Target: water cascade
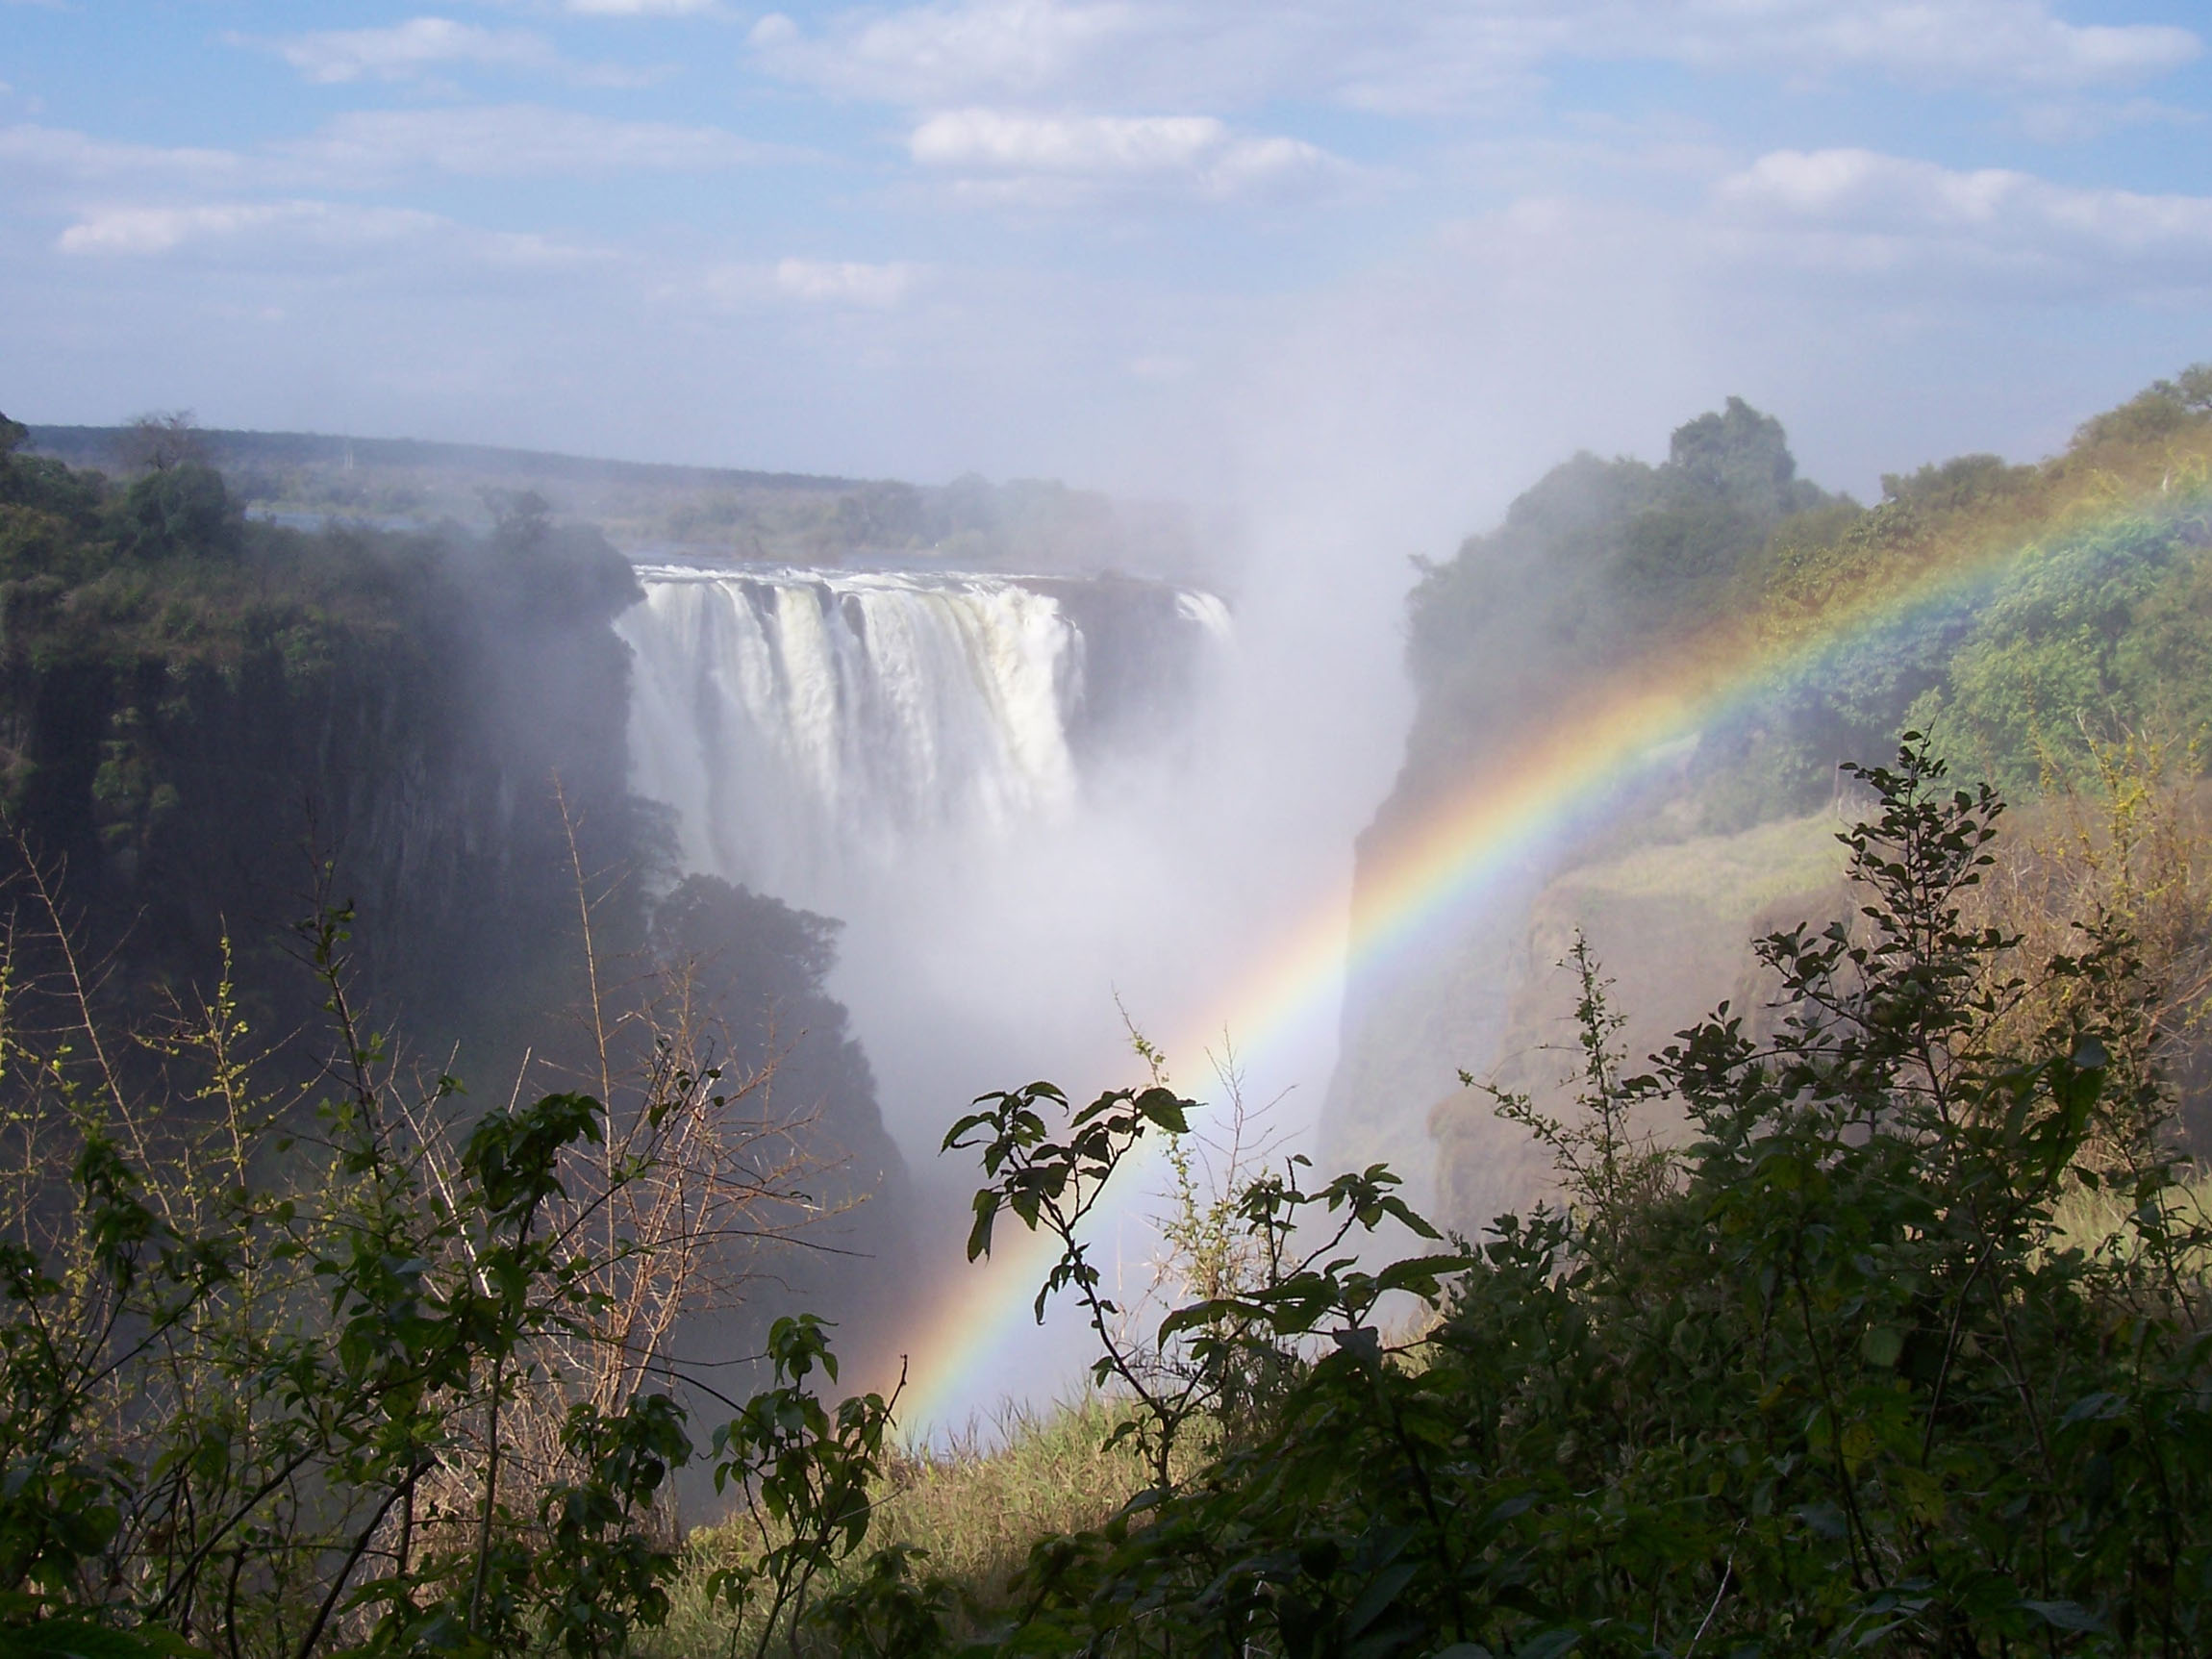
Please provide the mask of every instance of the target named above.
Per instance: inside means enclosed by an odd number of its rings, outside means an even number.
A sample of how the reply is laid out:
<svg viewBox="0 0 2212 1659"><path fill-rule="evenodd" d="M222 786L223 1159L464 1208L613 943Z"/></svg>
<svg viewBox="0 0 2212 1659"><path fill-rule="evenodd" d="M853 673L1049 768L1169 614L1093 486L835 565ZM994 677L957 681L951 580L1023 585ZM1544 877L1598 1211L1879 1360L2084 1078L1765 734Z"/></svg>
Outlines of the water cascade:
<svg viewBox="0 0 2212 1659"><path fill-rule="evenodd" d="M1213 1098L1216 1062L1246 1035L1209 1017L1244 1018L1239 986L1273 982L1275 953L1305 960L1307 941L1286 937L1287 896L1328 891L1364 797L1313 791L1305 769L1344 700L1343 680L1316 672L1314 652L1284 646L1205 591L1136 579L657 564L637 568L646 597L616 623L632 651L632 788L675 809L680 863L842 920L832 985L868 1056L885 1118L917 1185L921 1249L956 1298L973 1276L960 1265L974 1171L965 1159L936 1156L946 1126L979 1093L1050 1077L1079 1096L1141 1078L1125 1021L1171 1045L1177 1086ZM1305 1108L1286 1092L1325 1072L1333 1030L1319 1022L1270 1043L1251 1096L1287 1145ZM1082 1333L1054 1325L985 1386L1048 1393L1078 1372ZM1115 1235L1115 1271L1146 1272L1148 1229L1139 1219ZM1252 739L1295 724L1303 747ZM931 1407L952 1414L991 1399L945 1396Z"/></svg>
<svg viewBox="0 0 2212 1659"><path fill-rule="evenodd" d="M631 746L635 789L674 808L684 867L719 874L795 903L847 917L891 881L919 867L943 871L1078 812L1086 769L1109 756L1159 744L1182 722L1209 650L1227 635L1227 614L1212 594L1126 580L660 565L638 569L647 597L617 623L635 657Z"/></svg>

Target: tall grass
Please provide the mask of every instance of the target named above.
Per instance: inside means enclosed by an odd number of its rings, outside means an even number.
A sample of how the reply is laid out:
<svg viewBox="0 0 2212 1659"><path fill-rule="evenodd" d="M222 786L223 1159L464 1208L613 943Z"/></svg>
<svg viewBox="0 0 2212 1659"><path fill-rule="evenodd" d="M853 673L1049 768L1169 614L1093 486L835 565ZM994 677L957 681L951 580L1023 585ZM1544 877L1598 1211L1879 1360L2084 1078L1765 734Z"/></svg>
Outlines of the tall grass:
<svg viewBox="0 0 2212 1659"><path fill-rule="evenodd" d="M2054 1205L2053 1217L2058 1230L2053 1245L2079 1249L2092 1255L2132 1254L2141 1242L2127 1223L2136 1206L2131 1195L2109 1185L2096 1191L2074 1185ZM2161 1196L2172 1225L2177 1230L2212 1223L2212 1167L2199 1165L2194 1176L2166 1191ZM2212 1257L2199 1256L2198 1260L2182 1262L2185 1270L2193 1272L2199 1281L2212 1281Z"/></svg>
<svg viewBox="0 0 2212 1659"><path fill-rule="evenodd" d="M1038 1539L1099 1524L1146 1483L1144 1464L1128 1441L1107 1451L1103 1445L1127 1415L1125 1406L1095 1394L1043 1411L1009 1410L986 1432L972 1428L946 1449L911 1451L898 1464L877 1516L884 1543L908 1543L928 1550L932 1567L993 1600Z"/></svg>
<svg viewBox="0 0 2212 1659"><path fill-rule="evenodd" d="M977 1422L941 1447L908 1447L891 1460L864 1547L846 1571L878 1547L904 1544L927 1552L918 1569L950 1580L956 1595L955 1625L973 1630L1008 1604L1008 1581L1039 1539L1097 1526L1148 1482L1144 1462L1127 1441L1109 1451L1103 1445L1127 1414L1120 1403L1093 1394L1045 1409L1009 1408L989 1423ZM740 1508L729 1521L691 1533L667 1624L643 1646L648 1659L719 1659L750 1652L758 1628L709 1597L706 1580L719 1568L753 1557L775 1538Z"/></svg>

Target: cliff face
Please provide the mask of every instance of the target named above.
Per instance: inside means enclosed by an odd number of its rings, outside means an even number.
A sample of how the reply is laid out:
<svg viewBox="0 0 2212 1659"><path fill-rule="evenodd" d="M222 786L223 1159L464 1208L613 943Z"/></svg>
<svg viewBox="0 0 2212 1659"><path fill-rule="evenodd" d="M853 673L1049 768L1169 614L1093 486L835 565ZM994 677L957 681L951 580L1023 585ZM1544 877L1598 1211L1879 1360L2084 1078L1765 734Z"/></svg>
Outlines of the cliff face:
<svg viewBox="0 0 2212 1659"><path fill-rule="evenodd" d="M180 993L213 970L226 935L239 954L243 986L264 1018L290 1020L313 1009L314 992L283 969L292 927L322 899L355 906L356 962L376 1013L426 1045L496 1032L556 987L552 963L574 950L574 877L556 779L588 873L641 869L653 842L625 785L626 656L607 625L636 591L626 566L591 534L517 521L485 540L339 535L314 539L230 520L211 538L144 558L88 534L69 549L19 546L1 593L0 719L11 748L6 811L17 850L58 875L88 946L115 961L120 994L158 985ZM614 936L640 934L645 888L635 880Z"/></svg>
<svg viewBox="0 0 2212 1659"><path fill-rule="evenodd" d="M244 520L214 471L183 463L124 486L13 454L0 441L0 797L9 902L27 915L29 867L44 874L117 1018L135 1025L212 993L228 943L241 1013L288 1077L312 1079L328 1047L320 989L301 966L297 924L321 903L350 906L353 996L369 1023L432 1072L453 1071L485 1098L503 1098L531 1058L527 1088L569 1087L591 1071L583 910L588 904L600 989L623 1014L653 975L736 962L701 983L694 1011L733 1075L776 1066L775 1106L813 1176L804 1206L839 1212L837 1247L875 1259L867 1271L800 1277L827 1311L851 1311L863 1278L896 1282L905 1257L904 1170L879 1119L872 1079L823 983L833 924L730 889L714 904L675 886L666 814L628 792L629 652L611 624L641 593L631 568L594 530L557 526L531 497L506 503L490 535L290 530Z"/></svg>
<svg viewBox="0 0 2212 1659"><path fill-rule="evenodd" d="M1523 1130L1496 1119L1483 1084L1528 1096L1550 1117L1571 1119L1579 1063L1575 976L1562 965L1578 934L1588 940L1624 1024L1617 1043L1632 1070L1723 997L1750 1009L1762 998L1750 942L1777 928L1843 914L1838 817L1822 811L1726 835L1693 837L1577 864L1546 878L1533 866L1436 948L1361 985L1365 1000L1347 1007L1347 1040L1331 1096L1330 1169L1388 1161L1418 1184L1436 1219L1470 1232L1549 1189L1550 1167ZM1655 1120L1638 1127L1666 1139L1676 1125ZM1459 1083L1462 1068L1476 1078L1476 1089Z"/></svg>
<svg viewBox="0 0 2212 1659"><path fill-rule="evenodd" d="M1614 1040L1629 1074L1723 998L1754 1019L1770 993L1750 942L1777 929L1848 915L1837 817L1822 812L1725 836L1697 837L1577 867L1547 883L1520 918L1514 937L1487 960L1493 1017L1481 1063L1468 1065L1477 1082L1527 1097L1548 1117L1572 1121L1582 1059L1575 1011L1580 987L1565 960L1577 936L1587 940L1608 984L1608 1005L1624 1021ZM1486 1091L1455 1086L1435 1098L1425 1126L1436 1144L1436 1214L1470 1233L1552 1186L1548 1157L1521 1127L1498 1119ZM1682 1125L1672 1117L1653 1117L1631 1126L1665 1143L1677 1138Z"/></svg>
<svg viewBox="0 0 2212 1659"><path fill-rule="evenodd" d="M1468 539L1451 561L1427 566L1409 602L1408 666L1419 698L1400 776L1359 844L1355 881L1365 886L1417 842L1437 806L1492 776L1508 785L1518 744L1566 716L1593 688L1654 660L1701 623L1778 521L1824 508L1825 493L1798 478L1779 423L1736 400L1677 429L1663 465L1580 455L1555 468L1515 502L1496 531ZM1456 1092L1459 1068L1487 1076L1511 1041L1517 1001L1531 974L1530 911L1559 873L1606 854L1611 830L1596 826L1536 850L1495 878L1484 896L1383 968L1364 968L1347 988L1340 1063L1323 1112L1323 1157L1329 1168L1391 1161L1432 1202L1462 1177L1439 1163L1430 1137L1430 1112ZM1669 809L1672 779L1623 795L1593 822L1647 819L1676 837L1706 826ZM1474 1187L1506 1194L1527 1185L1503 1165Z"/></svg>
<svg viewBox="0 0 2212 1659"><path fill-rule="evenodd" d="M1738 402L1679 428L1664 465L1576 457L1516 500L1502 525L1426 572L1409 606L1409 666L1420 699L1400 779L1358 848L1363 885L1394 870L1446 801L1482 800L1486 785L1551 830L1547 843L1489 829L1522 852L1518 869L1496 871L1493 847L1459 849L1492 877L1481 901L1427 932L1425 945L1354 980L1325 1126L1332 1162L1389 1160L1433 1180L1445 1219L1470 1228L1537 1194L1546 1174L1476 1096L1454 1088L1456 1069L1566 1104L1548 1043L1571 1038L1571 980L1551 968L1583 928L1632 1019L1621 1043L1633 1063L1722 996L1746 1004L1749 936L1837 914L1830 830L1850 791L1837 765L1886 761L1906 729L1925 734L1961 784L1988 778L2017 809L2064 805L2079 867L2026 907L2021 927L2058 940L2094 916L2131 916L2185 1122L2201 1124L2212 902L2198 880L2204 837L2160 806L2202 778L2212 717L2212 366L2199 366L2084 423L2065 452L2029 466L1972 455L1886 478L1875 507L1829 497L1796 479L1779 425ZM1608 792L1548 758L1607 751L1612 720L1644 699L1701 715L1699 727L1620 761ZM2133 868L2153 821L2171 866L2153 881Z"/></svg>
<svg viewBox="0 0 2212 1659"><path fill-rule="evenodd" d="M1125 755L1155 760L1190 738L1190 712L1205 694L1208 676L1219 670L1221 649L1230 628L1228 609L1211 593L1152 581L1107 575L1076 580L1038 580L1024 584L1055 600L1081 639L1083 697L1068 718L1068 740L1079 763L1089 767Z"/></svg>

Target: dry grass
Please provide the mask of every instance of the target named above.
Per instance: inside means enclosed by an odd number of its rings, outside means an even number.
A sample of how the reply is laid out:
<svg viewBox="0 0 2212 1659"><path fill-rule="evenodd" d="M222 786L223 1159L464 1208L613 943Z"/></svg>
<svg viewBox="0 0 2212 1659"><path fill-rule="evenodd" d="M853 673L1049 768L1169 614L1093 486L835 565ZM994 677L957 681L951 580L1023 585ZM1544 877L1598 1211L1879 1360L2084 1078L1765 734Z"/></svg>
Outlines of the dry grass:
<svg viewBox="0 0 2212 1659"><path fill-rule="evenodd" d="M2061 1196L2054 1208L2058 1246L2078 1248L2093 1255L2129 1254L2137 1238L2129 1219L2134 1207L2132 1196L2108 1186L2095 1192L2075 1185ZM2212 1168L2199 1166L2192 1176L2163 1194L2169 1224L2178 1231L2212 1225ZM2193 1274L2199 1284L2212 1275L2212 1260L2183 1261L2181 1270Z"/></svg>
<svg viewBox="0 0 2212 1659"><path fill-rule="evenodd" d="M951 1448L902 1457L877 1513L881 1543L903 1542L927 1549L932 1566L989 1599L996 1597L1034 1542L1045 1536L1097 1526L1147 1482L1144 1466L1128 1442L1108 1452L1101 1446L1124 1415L1121 1406L1093 1395L1043 1412L1019 1411L1003 1416L987 1433L972 1432Z"/></svg>
<svg viewBox="0 0 2212 1659"><path fill-rule="evenodd" d="M968 1619L986 1618L1006 1600L1008 1580L1041 1538L1098 1526L1146 1483L1144 1465L1126 1443L1109 1453L1101 1446L1122 1417L1122 1408L1094 1395L1043 1411L1011 1410L990 1424L976 1424L945 1447L903 1452L892 1459L861 1558L878 1547L904 1543L927 1552L919 1570L943 1575L959 1588ZM739 1521L694 1531L670 1619L644 1650L660 1659L716 1659L750 1647L729 1612L707 1601L705 1580L734 1557L756 1555L761 1540L751 1524ZM834 1591L842 1579L818 1587Z"/></svg>
<svg viewBox="0 0 2212 1659"><path fill-rule="evenodd" d="M2141 1158L2150 1145L2179 1139L2200 1159L2212 1150L2212 1092L2207 1037L2212 1035L2212 798L2196 747L2133 734L2090 745L2096 776L2079 790L2059 789L2012 815L1998 842L1997 863L1974 900L1973 918L2019 938L2022 947L1999 966L2001 973L2024 972L2031 984L1993 1036L2000 1044L2033 1050L2042 1033L2078 1027L2095 1030L2114 1051L2114 1100L2124 1102L2133 1084L2157 1079L2147 1122L2101 1125L2096 1151L2104 1160ZM2101 926L2124 935L2131 946L2107 978L2097 979L2049 973L2043 965L2092 949Z"/></svg>

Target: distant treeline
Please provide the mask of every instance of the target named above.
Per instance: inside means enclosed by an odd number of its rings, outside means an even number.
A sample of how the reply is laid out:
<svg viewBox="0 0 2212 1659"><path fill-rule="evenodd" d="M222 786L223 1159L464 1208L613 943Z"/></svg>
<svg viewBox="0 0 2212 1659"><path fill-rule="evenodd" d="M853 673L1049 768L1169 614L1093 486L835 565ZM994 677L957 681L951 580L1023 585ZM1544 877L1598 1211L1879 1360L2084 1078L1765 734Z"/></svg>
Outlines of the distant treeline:
<svg viewBox="0 0 2212 1659"><path fill-rule="evenodd" d="M1049 480L989 481L971 474L942 485L595 459L482 445L309 434L201 429L172 415L119 427L31 426L28 441L33 450L77 466L137 472L163 443L222 471L235 494L258 513L311 523L332 516L426 527L444 518L484 529L509 496L535 491L563 514L594 522L627 554L799 564L893 561L963 567L1073 573L1114 568L1151 576L1192 574L1202 561L1194 525L1179 508L1122 501Z"/></svg>
<svg viewBox="0 0 2212 1659"><path fill-rule="evenodd" d="M833 476L617 461L497 446L403 439L354 438L341 435L192 427L189 440L213 465L244 471L305 466L369 469L421 468L504 478L519 485L560 481L691 489L768 487L783 490L832 492L859 488L863 481ZM141 458L134 451L147 440L136 426L29 425L29 447L81 467L132 467Z"/></svg>

